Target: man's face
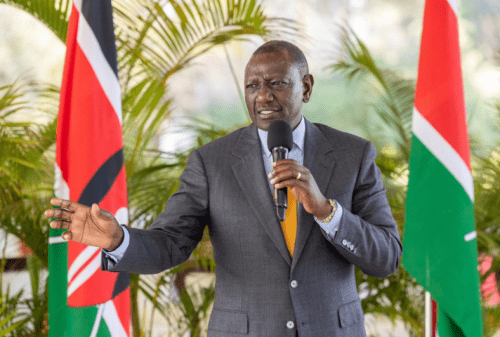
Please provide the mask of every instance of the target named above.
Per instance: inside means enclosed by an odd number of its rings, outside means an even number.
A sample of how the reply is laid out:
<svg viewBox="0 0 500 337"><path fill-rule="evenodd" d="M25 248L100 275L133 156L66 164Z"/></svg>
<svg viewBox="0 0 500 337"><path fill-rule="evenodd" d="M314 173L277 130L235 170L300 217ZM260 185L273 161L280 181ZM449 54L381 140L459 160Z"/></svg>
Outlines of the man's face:
<svg viewBox="0 0 500 337"><path fill-rule="evenodd" d="M312 90L313 80L311 75L301 76L299 67L292 63L291 59L287 52L270 52L272 53L259 54L253 55L246 67L245 74L245 99L249 115L253 123L260 129L267 131L271 123L276 120L285 120L295 129L300 122L302 114L301 113L303 103L308 101Z"/></svg>

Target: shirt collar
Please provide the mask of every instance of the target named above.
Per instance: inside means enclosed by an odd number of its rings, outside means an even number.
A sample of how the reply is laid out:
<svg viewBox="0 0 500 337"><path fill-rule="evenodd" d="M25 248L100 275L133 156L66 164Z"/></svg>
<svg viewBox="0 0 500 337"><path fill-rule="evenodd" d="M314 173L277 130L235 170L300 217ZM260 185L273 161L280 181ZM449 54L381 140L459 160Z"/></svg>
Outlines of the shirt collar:
<svg viewBox="0 0 500 337"><path fill-rule="evenodd" d="M302 116L301 120L298 126L293 131L293 141L296 146L303 152L304 145L305 131L305 127L304 116ZM271 157L271 153L268 148L267 144L268 132L260 129L258 129L258 132L261 143L263 150L267 157Z"/></svg>

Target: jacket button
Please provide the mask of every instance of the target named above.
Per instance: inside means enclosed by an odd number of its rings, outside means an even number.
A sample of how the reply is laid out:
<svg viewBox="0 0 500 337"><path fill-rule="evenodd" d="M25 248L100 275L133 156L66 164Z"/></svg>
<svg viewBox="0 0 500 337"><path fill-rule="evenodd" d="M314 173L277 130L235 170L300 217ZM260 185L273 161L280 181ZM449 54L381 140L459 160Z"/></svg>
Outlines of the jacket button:
<svg viewBox="0 0 500 337"><path fill-rule="evenodd" d="M298 284L298 283L296 280L292 280L291 283L291 287L293 288L297 288Z"/></svg>
<svg viewBox="0 0 500 337"><path fill-rule="evenodd" d="M294 322L292 321L288 321L286 325L288 329L293 329L295 326Z"/></svg>
<svg viewBox="0 0 500 337"><path fill-rule="evenodd" d="M342 239L342 243L345 247L347 245L347 241L344 239L343 241Z"/></svg>
<svg viewBox="0 0 500 337"><path fill-rule="evenodd" d="M351 244L350 246L350 250L353 251L355 247L353 247L355 246Z"/></svg>

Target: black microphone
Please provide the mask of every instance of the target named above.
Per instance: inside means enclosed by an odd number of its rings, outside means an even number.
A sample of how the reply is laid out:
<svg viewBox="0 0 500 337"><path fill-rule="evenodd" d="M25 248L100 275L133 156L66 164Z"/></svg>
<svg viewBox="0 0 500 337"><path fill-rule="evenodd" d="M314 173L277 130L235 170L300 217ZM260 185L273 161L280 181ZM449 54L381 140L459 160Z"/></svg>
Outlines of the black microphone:
<svg viewBox="0 0 500 337"><path fill-rule="evenodd" d="M269 151L271 151L273 158L273 162L283 159L287 159L289 151L291 151L293 144L293 136L292 129L289 123L283 120L277 120L269 125L267 144ZM287 205L287 187L279 189L273 188L273 198L276 212L280 222L284 222Z"/></svg>

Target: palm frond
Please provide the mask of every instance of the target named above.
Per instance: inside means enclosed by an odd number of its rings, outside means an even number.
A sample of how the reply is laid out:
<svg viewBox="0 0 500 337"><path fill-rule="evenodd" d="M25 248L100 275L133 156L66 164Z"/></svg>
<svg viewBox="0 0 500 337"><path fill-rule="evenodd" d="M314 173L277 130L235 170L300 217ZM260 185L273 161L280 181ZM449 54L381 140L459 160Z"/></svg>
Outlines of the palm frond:
<svg viewBox="0 0 500 337"><path fill-rule="evenodd" d="M42 22L63 42L65 42L68 28L68 22L72 6L72 0L0 0L0 4L8 4L23 10L28 13L29 13Z"/></svg>
<svg viewBox="0 0 500 337"><path fill-rule="evenodd" d="M411 139L411 124L415 87L414 81L402 78L391 70L379 68L365 44L355 34L350 27L341 27L341 45L339 52L339 59L328 67L332 72L346 77L349 82L354 82L359 85L359 97L363 97L362 101L368 106L367 111L373 111L382 123L383 128L375 129L370 124L370 120L368 117L365 129L372 139L387 139L387 133L397 146L399 151L408 159Z"/></svg>
<svg viewBox="0 0 500 337"><path fill-rule="evenodd" d="M257 0L246 0L242 1L230 0L224 2L220 0L195 0L191 1L177 0L156 0L148 1L141 1L124 1L116 4L115 9L118 29L117 36L123 52L119 62L121 69L128 69L124 72L129 75L141 73L146 70L148 77L154 77L166 82L171 75L187 66L193 59L209 50L215 46L223 44L231 40L246 40L251 34L268 38L274 36L293 35L297 30L297 25L294 21L265 17L262 6ZM144 67L136 67L139 61ZM134 27L133 31L124 27Z"/></svg>
<svg viewBox="0 0 500 337"><path fill-rule="evenodd" d="M46 241L49 229L43 216L43 211L48 203L48 199L52 196L53 168L53 155L51 150L55 140L55 119L45 111L46 107L57 105L58 93L53 87L17 81L0 89L0 157L0 189L2 193L0 200L0 223L2 228L20 239L47 265L47 246ZM27 115L32 117L27 122L18 120L26 120ZM40 116L40 122L34 116ZM24 119L20 119L22 114L24 114Z"/></svg>
<svg viewBox="0 0 500 337"><path fill-rule="evenodd" d="M194 134L194 142L191 147L185 151L176 153L169 153L153 149L142 149L140 159L128 173L128 180L130 219L132 225L142 228L147 228L163 210L168 199L179 188L179 178L186 165L188 157L191 151L198 147L227 134L229 130L222 129L212 124L200 121L192 118L191 121L184 125L183 130L188 130Z"/></svg>
<svg viewBox="0 0 500 337"><path fill-rule="evenodd" d="M23 314L19 314L17 304L21 302L20 298L22 294L22 291L13 296L10 296L10 291L8 290L0 299L0 337L7 336L12 336L14 331L18 331L24 328L30 319L30 318Z"/></svg>

